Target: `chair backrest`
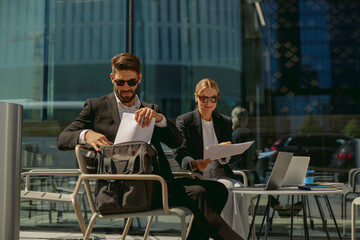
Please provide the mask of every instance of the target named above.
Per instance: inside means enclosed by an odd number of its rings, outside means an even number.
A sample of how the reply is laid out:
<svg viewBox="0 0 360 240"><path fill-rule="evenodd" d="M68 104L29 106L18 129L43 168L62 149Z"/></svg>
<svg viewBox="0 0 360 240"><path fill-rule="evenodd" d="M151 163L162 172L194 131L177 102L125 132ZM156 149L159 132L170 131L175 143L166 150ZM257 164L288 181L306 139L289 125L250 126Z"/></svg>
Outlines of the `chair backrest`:
<svg viewBox="0 0 360 240"><path fill-rule="evenodd" d="M87 147L82 145L77 145L75 149L76 158L80 169L81 174L94 174L97 172L96 165L95 153L93 149ZM92 193L91 188L89 182L90 181L85 179L83 180L86 193L86 194L88 198L91 211L94 213L96 212L96 207L94 197Z"/></svg>
<svg viewBox="0 0 360 240"><path fill-rule="evenodd" d="M75 149L76 156L79 167L82 174L95 174L96 172L96 164L95 154L94 150L85 146L81 145L77 145Z"/></svg>

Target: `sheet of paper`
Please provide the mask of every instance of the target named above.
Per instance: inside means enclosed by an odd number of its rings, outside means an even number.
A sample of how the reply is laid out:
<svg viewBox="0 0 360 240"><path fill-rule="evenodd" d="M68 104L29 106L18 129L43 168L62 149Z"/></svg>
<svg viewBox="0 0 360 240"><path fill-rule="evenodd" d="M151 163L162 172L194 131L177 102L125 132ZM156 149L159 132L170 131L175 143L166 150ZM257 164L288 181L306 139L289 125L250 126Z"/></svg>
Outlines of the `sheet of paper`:
<svg viewBox="0 0 360 240"><path fill-rule="evenodd" d="M133 113L123 113L121 120L121 122L117 132L114 144L133 141L143 141L149 143L150 143L152 136L155 124L155 118L152 118L152 119L149 126L147 127L142 128L140 124L140 127L135 120L135 114Z"/></svg>
<svg viewBox="0 0 360 240"><path fill-rule="evenodd" d="M226 157L230 157L234 155L237 155L242 153L249 148L254 141L250 141L248 142L233 144L227 144L223 145L217 144L213 144L206 147L205 148L204 155L204 159L208 158L212 160L218 159Z"/></svg>

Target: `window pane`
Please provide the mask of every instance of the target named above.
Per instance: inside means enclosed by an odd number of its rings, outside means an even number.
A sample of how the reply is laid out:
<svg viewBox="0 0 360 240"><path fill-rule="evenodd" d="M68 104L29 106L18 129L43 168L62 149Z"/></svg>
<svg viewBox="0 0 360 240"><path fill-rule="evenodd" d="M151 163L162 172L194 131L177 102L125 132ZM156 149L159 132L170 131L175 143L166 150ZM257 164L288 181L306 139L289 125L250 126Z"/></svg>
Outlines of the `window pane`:
<svg viewBox="0 0 360 240"><path fill-rule="evenodd" d="M125 51L126 35L126 1L111 0L81 1L38 0L34 1L20 0L1 0L0 5L0 80L3 87L0 88L0 101L18 103L24 106L22 166L24 171L34 168L77 168L74 151L58 151L56 144L56 137L63 128L78 115L86 99L90 97L99 97L112 91L109 75L111 71L110 58L118 53ZM22 201L21 226L34 226L63 227L63 223L68 222L69 226L75 227L79 226L70 205L62 204L52 205L44 203ZM52 191L74 187L74 178L56 179L37 178L31 185L33 190Z"/></svg>
<svg viewBox="0 0 360 240"><path fill-rule="evenodd" d="M219 84L220 90L220 101L217 107L217 111L229 115L233 107L241 102L242 54L241 9L239 1L164 1L152 1L136 1L135 8L135 37L136 41L135 52L142 60L143 66L144 80L141 94L144 100L158 103L167 117L174 118L184 112L192 110L196 105L194 98L195 85L203 78L211 78Z"/></svg>

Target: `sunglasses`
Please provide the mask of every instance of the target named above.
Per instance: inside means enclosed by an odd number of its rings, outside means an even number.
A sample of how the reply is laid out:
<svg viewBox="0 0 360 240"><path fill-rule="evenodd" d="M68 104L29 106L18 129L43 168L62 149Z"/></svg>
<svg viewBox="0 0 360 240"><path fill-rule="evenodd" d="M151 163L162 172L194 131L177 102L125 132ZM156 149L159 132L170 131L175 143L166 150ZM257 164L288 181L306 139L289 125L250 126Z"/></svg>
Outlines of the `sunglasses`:
<svg viewBox="0 0 360 240"><path fill-rule="evenodd" d="M124 80L122 80L116 79L112 81L118 86L124 86L126 82L129 85L127 86L133 87L137 84L138 80L136 79L131 79L126 81Z"/></svg>
<svg viewBox="0 0 360 240"><path fill-rule="evenodd" d="M201 102L205 103L209 102L210 99L211 103L217 103L219 99L219 96L214 96L210 97L204 96L198 96L198 98L199 98Z"/></svg>

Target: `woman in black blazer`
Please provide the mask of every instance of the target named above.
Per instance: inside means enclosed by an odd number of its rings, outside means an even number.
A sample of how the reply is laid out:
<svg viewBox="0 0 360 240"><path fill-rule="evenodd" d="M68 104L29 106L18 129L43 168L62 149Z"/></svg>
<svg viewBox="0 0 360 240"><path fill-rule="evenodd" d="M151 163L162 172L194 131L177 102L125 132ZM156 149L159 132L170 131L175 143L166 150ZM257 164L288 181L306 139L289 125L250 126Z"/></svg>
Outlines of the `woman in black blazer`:
<svg viewBox="0 0 360 240"><path fill-rule="evenodd" d="M215 112L216 107L219 99L219 88L215 81L207 78L205 78L198 83L195 90L195 100L198 104L198 108L191 112L186 113L177 117L176 124L183 136L183 141L182 146L173 151L175 158L183 170L203 172L203 179L209 179L216 180L223 183L227 188L243 186L241 182L237 181L235 176L231 169L226 163L226 159L211 160L209 159L203 159L205 147L211 144L231 144L232 136L232 123L229 117ZM248 214L248 198L238 194L233 194L230 189L228 200L223 210L222 215L223 219L242 237L246 239L249 231Z"/></svg>

